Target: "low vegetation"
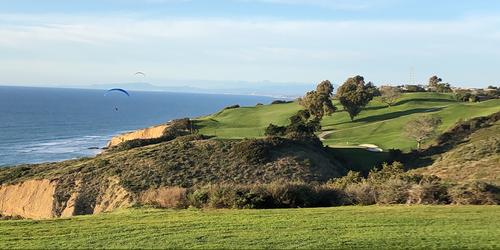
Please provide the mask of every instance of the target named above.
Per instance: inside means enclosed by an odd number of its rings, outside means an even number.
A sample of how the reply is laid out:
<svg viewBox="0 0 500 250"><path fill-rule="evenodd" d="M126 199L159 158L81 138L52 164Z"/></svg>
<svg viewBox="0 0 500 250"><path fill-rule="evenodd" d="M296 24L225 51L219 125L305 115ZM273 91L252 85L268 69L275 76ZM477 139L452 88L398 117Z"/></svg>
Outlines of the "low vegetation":
<svg viewBox="0 0 500 250"><path fill-rule="evenodd" d="M498 135L500 134L500 112L488 116L477 118L461 122L437 138L435 144L423 151L420 158L424 161L422 165L426 167L413 170L414 172L436 175L444 179L453 181L474 180L485 181L500 186L500 139ZM407 160L410 167L412 162L418 165L418 161L413 161L411 158Z"/></svg>
<svg viewBox="0 0 500 250"><path fill-rule="evenodd" d="M190 207L205 208L287 208L310 207L323 207L347 205L400 204L462 204L485 205L500 204L500 189L493 185L482 182L475 182L463 184L442 181L439 177L405 172L401 163L396 162L392 164L384 164L382 168L371 170L367 177L363 177L360 173L352 171L340 178L334 178L327 182L299 182L275 181L270 183L256 184L213 184L202 186L196 186L179 191L177 187L164 189L165 193L176 195L166 195L151 203L143 202L143 205L150 205L166 208L186 208Z"/></svg>

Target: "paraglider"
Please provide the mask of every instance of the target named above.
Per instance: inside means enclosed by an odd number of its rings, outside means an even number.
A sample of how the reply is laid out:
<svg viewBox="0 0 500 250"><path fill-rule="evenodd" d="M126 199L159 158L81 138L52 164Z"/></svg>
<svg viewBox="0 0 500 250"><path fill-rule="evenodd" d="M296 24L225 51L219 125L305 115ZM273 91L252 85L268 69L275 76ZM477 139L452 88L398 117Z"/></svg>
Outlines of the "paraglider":
<svg viewBox="0 0 500 250"><path fill-rule="evenodd" d="M128 97L130 97L130 95L126 90L119 88L115 88L107 90L105 94L103 95L107 96L109 93L114 92L122 93L126 95ZM119 110L117 106L115 106L114 109L116 111L118 111Z"/></svg>
<svg viewBox="0 0 500 250"><path fill-rule="evenodd" d="M144 77L147 75L143 72L139 71L134 74L135 75L140 75Z"/></svg>
<svg viewBox="0 0 500 250"><path fill-rule="evenodd" d="M131 96L130 95L126 90L119 88L112 88L114 89L110 89L104 94L106 95L111 92L116 91L121 92L127 95L127 96Z"/></svg>

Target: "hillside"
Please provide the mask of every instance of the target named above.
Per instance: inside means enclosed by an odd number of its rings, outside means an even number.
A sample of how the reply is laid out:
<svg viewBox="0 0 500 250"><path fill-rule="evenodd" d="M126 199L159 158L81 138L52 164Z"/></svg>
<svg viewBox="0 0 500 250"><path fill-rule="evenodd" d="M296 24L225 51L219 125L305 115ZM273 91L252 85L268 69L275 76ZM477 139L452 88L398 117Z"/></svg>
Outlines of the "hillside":
<svg viewBox="0 0 500 250"><path fill-rule="evenodd" d="M142 194L149 190L164 187L190 187L216 183L246 184L269 183L281 180L285 181L324 182L332 178L342 176L347 170L319 144L307 143L278 138L261 140L209 140L188 136L166 142L127 150L114 150L94 157L48 164L28 165L0 169L0 214L37 218L57 217L67 215L89 214L112 210L118 207L126 207L136 203ZM40 190L42 183L46 187Z"/></svg>
<svg viewBox="0 0 500 250"><path fill-rule="evenodd" d="M435 93L407 93L392 107L382 104L377 97L351 122L346 112L341 111L342 107L334 101L339 111L329 116L323 118L321 135L324 139L324 144L334 147L350 147L362 144L375 144L386 150L396 148L407 151L416 147L415 143L404 136L402 131L405 124L413 118L423 114L431 114L441 117L443 121L438 132L444 132L460 120L469 119L473 117L484 116L500 111L500 99L496 99L477 103L471 103L457 102L452 95ZM215 114L198 119L196 123L200 128L200 133L221 138L245 138L262 137L268 124L284 125L288 123L288 118L302 107L296 103L279 104L231 109L224 110Z"/></svg>
<svg viewBox="0 0 500 250"><path fill-rule="evenodd" d="M375 166L394 160L395 155L386 149L400 148L408 152L414 143L402 136L401 130L409 119L425 113L432 113L444 119L439 132L448 131L458 120L468 120L472 117L487 115L500 111L500 100L492 100L479 103L462 103L454 101L450 95L431 93L406 94L395 106L389 108L375 100L352 123L345 112L339 111L321 121L324 129L318 133L328 147L324 147L319 140L302 141L279 138L262 138L264 128L270 123L284 125L288 123L288 118L301 108L297 103L289 103L225 109L215 114L194 120L199 135L184 136L194 130L190 119L181 119L170 124L167 129L159 126L154 135L142 130L127 135L117 136L114 142L126 141L95 157L52 163L19 166L0 169L0 214L37 218L46 218L105 212L121 207L127 207L140 203L145 194L154 201L167 188L187 188L215 184L237 184L244 185L270 183L281 180L311 183L323 183L333 178L345 175L348 170L358 171L365 175ZM472 179L496 182L498 178L498 123L491 126L480 126L465 138L439 152L417 158L404 152L405 164L426 163L429 167L418 171L428 174L433 174L458 182ZM371 152L357 144L378 144L386 151L380 152ZM452 129L450 139L455 135ZM433 140L429 140L428 145L432 145Z"/></svg>
<svg viewBox="0 0 500 250"><path fill-rule="evenodd" d="M449 145L446 145L446 150L439 150L434 154L430 153L430 156L426 157L432 159L432 165L414 170L413 171L417 173L435 175L447 180L454 181L474 181L476 180L490 182L500 186L500 113L497 113L495 119L488 119L492 122L475 123L479 128L471 133L456 139L452 137L457 137L457 132L451 137L447 136L445 139ZM457 131L464 126L471 127L466 122L464 125L459 124L453 129ZM440 148L439 144L434 147Z"/></svg>

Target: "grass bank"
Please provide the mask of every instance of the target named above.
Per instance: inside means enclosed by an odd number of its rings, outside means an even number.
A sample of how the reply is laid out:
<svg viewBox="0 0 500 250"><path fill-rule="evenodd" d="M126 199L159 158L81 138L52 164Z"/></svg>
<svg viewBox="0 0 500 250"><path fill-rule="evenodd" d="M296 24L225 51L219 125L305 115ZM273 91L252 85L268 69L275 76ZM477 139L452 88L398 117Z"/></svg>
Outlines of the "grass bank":
<svg viewBox="0 0 500 250"><path fill-rule="evenodd" d="M220 248L393 248L418 248L422 249L435 248L499 248L500 227L499 206L352 206L345 207L306 209L242 210L183 210L131 209L95 216L81 216L71 218L39 221L23 220L0 221L0 249L24 248Z"/></svg>
<svg viewBox="0 0 500 250"><path fill-rule="evenodd" d="M347 113L342 111L342 107L336 100L333 104L340 110L329 116L324 117L322 121L322 130L318 133L324 135L324 144L334 147L356 146L360 144L375 144L386 150L396 148L406 151L416 147L416 143L404 135L403 129L407 122L420 115L429 114L441 117L444 122L438 129L441 134L460 120L465 120L475 117L488 115L500 111L500 98L477 103L471 103L457 102L452 94L428 93L405 93L391 108L380 102L378 97L371 101L363 111L351 122ZM248 138L263 137L265 129L270 123L277 125L285 125L289 123L289 117L298 111L302 107L295 102L294 103L267 105L229 109L199 119L195 122L200 129L200 133L225 139L233 138Z"/></svg>

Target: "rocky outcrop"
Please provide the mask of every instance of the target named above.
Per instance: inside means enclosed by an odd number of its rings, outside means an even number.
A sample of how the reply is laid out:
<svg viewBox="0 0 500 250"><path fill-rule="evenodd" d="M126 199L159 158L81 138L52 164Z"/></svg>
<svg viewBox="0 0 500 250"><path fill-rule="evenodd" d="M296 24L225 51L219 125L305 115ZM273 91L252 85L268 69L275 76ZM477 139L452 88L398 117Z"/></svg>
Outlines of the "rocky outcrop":
<svg viewBox="0 0 500 250"><path fill-rule="evenodd" d="M123 142L132 140L141 139L151 139L160 138L164 133L165 129L169 127L169 125L167 124L161 124L163 125L159 125L143 129L138 130L131 132L119 135L114 137L108 142L107 147L109 148L117 145Z"/></svg>
<svg viewBox="0 0 500 250"><path fill-rule="evenodd" d="M20 216L26 218L41 219L54 217L53 207L54 201L54 195L56 187L56 183L49 180L31 180L20 183L9 185L4 185L0 186L0 214L11 216Z"/></svg>

